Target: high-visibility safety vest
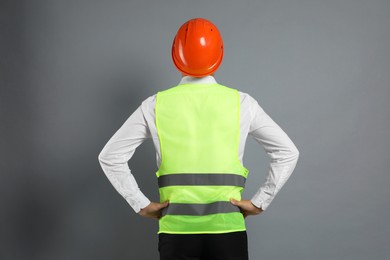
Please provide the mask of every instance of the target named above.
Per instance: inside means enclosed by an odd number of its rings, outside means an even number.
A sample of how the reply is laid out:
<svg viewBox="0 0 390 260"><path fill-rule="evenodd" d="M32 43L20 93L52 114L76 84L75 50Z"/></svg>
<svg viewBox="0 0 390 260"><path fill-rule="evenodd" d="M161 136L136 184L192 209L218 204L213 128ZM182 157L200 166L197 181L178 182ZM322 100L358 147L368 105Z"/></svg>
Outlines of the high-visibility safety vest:
<svg viewBox="0 0 390 260"><path fill-rule="evenodd" d="M215 83L204 83L200 84L183 84L161 91L157 93L155 111L157 132L160 141L161 163L156 173L158 179L160 202L169 201L169 206L162 211L162 216L159 221L159 233L185 234L208 233L223 233L246 230L244 218L238 207L230 203L231 198L240 200L249 171L242 164L238 156L238 150L240 134L240 98L238 90Z"/></svg>

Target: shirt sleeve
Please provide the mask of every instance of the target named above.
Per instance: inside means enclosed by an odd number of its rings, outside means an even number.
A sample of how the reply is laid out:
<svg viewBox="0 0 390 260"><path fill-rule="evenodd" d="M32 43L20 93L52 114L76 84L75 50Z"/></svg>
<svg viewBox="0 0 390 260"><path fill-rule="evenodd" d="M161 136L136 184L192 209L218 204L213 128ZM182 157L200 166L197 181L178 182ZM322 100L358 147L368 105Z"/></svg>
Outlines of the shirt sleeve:
<svg viewBox="0 0 390 260"><path fill-rule="evenodd" d="M285 132L281 129L279 125L273 121L270 117L260 106L257 101L252 98L252 103L251 107L252 115L252 119L248 135L254 138L258 143L262 145L271 160L267 176L265 181L252 198L251 202L256 206L264 211L270 204L276 195L291 175L297 163L299 155L299 152L297 148Z"/></svg>
<svg viewBox="0 0 390 260"><path fill-rule="evenodd" d="M142 110L142 105L145 105L146 99L129 117L109 140L100 153L98 157L99 162L106 176L114 187L133 209L137 213L143 208L149 205L150 201L141 191L128 165L128 162L133 155L137 147L143 143L148 138L152 138Z"/></svg>

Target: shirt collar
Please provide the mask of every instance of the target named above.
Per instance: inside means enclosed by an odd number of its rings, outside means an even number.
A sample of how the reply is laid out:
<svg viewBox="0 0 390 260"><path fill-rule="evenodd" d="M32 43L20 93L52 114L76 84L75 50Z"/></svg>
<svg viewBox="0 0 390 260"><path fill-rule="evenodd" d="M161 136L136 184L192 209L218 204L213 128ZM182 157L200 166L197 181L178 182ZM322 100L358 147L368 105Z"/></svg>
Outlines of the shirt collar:
<svg viewBox="0 0 390 260"><path fill-rule="evenodd" d="M181 78L179 85L184 84L205 84L214 83L216 84L217 82L213 76L209 75L208 76L202 77L197 77L185 76Z"/></svg>

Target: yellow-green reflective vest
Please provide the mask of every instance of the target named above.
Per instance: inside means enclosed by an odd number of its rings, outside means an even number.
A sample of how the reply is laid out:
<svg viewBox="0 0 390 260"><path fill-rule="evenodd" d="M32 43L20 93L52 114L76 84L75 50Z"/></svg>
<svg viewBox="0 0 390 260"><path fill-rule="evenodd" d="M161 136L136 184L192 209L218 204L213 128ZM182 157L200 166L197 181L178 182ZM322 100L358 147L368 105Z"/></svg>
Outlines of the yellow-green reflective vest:
<svg viewBox="0 0 390 260"><path fill-rule="evenodd" d="M241 163L238 156L238 150L240 134L240 98L238 90L214 83L182 84L157 93L155 110L157 131L160 143L161 159L161 164L156 174L158 179L160 198L160 202L169 201L169 206L162 211L162 216L159 221L159 233L193 233L223 233L246 230L244 218L238 207L230 204L230 197L240 201L246 178L249 171Z"/></svg>

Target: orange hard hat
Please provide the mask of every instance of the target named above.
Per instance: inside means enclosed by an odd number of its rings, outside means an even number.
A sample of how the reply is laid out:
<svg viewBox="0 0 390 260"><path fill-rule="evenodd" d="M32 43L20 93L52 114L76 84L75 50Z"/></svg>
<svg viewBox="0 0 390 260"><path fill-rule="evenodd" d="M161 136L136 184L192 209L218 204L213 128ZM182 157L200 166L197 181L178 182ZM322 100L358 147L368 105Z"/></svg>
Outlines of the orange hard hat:
<svg viewBox="0 0 390 260"><path fill-rule="evenodd" d="M172 48L172 59L177 69L183 74L195 77L203 77L214 73L219 67L222 61L223 55L223 40L217 27L211 22L203 18L194 18L184 23L179 29L173 41Z"/></svg>

